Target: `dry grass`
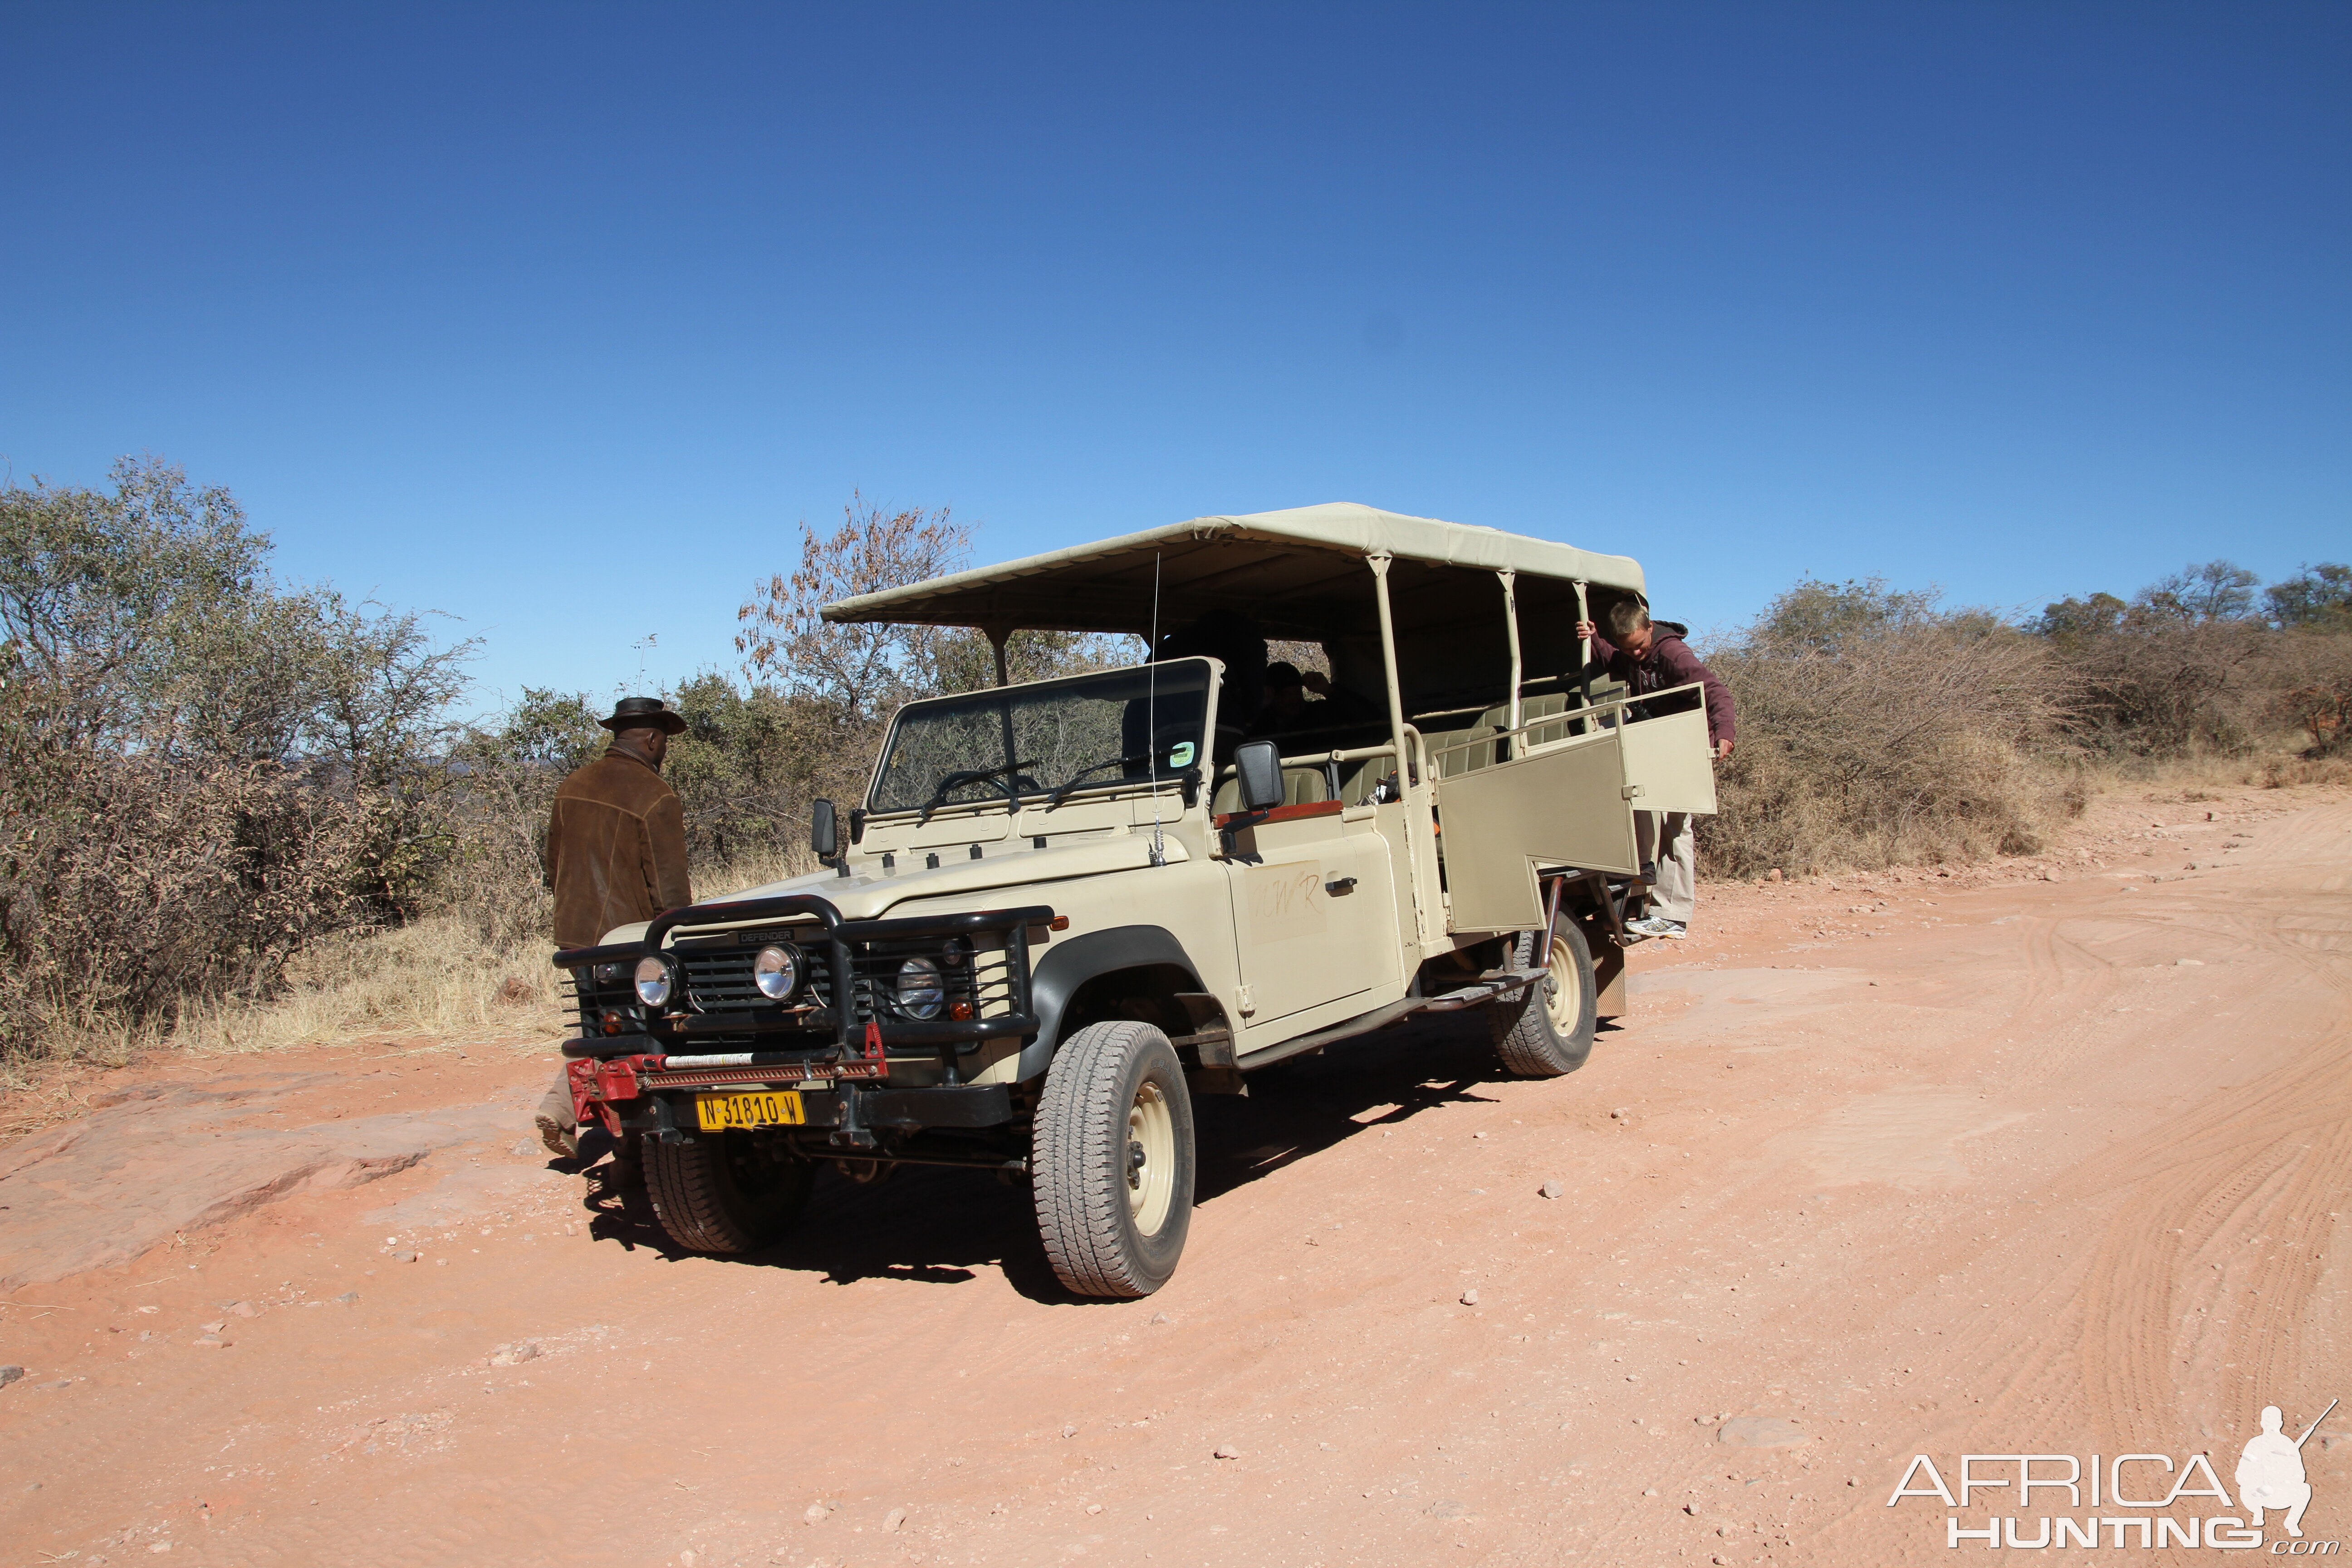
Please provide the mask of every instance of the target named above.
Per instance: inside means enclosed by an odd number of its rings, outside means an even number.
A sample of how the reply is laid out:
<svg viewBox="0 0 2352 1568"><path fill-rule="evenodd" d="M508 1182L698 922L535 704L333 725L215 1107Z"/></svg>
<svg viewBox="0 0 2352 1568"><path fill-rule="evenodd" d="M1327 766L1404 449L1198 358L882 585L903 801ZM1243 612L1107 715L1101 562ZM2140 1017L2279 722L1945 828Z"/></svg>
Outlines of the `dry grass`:
<svg viewBox="0 0 2352 1568"><path fill-rule="evenodd" d="M2063 738L2063 683L2042 645L1985 617L1967 615L1895 621L1809 642L1762 630L1711 654L1711 661L1738 704L1742 742L1718 774L1719 812L1700 826L1700 854L1711 873L1748 877L1776 867L1790 874L1916 864L1957 864L2034 851L2089 798L2077 753Z"/></svg>
<svg viewBox="0 0 2352 1568"><path fill-rule="evenodd" d="M2179 798L2189 803L2203 797L2193 793L2201 789L2249 786L2268 789L2352 786L2352 755L2311 756L2300 748L2300 736L2282 731L2267 736L2250 752L2240 754L2197 754L2155 758L2104 758L2083 768L2083 776L2097 790L2135 789L2182 792Z"/></svg>
<svg viewBox="0 0 2352 1568"><path fill-rule="evenodd" d="M2352 785L2352 755L2340 754L2315 757L2300 754L2263 761L2246 770L2246 782L2272 789L2306 785Z"/></svg>
<svg viewBox="0 0 2352 1568"><path fill-rule="evenodd" d="M266 1051L389 1034L539 1046L569 1027L569 1017L545 939L496 935L522 924L509 909L538 894L535 889L509 890L493 919L480 910L429 915L398 927L334 937L301 952L286 966L284 990L269 1001L189 1004L171 1027L136 1025L83 1031L44 1059L20 1057L0 1065L0 1096L38 1095L71 1060L116 1068L159 1049L209 1054ZM699 881L705 896L720 896L817 869L805 847L747 856Z"/></svg>
<svg viewBox="0 0 2352 1568"><path fill-rule="evenodd" d="M570 1020L548 941L527 932L544 929L544 893L534 886L483 888L464 910L423 917L404 925L331 938L298 954L286 967L282 990L271 1001L188 1002L172 1024L100 1024L47 1038L45 1052L0 1057L0 1139L76 1117L91 1081L156 1053L210 1055L265 1052L394 1036L541 1050L569 1031ZM703 896L715 898L817 869L804 846L746 857L697 879Z"/></svg>
<svg viewBox="0 0 2352 1568"><path fill-rule="evenodd" d="M157 1056L212 1057L339 1044L390 1036L541 1052L567 1031L562 999L546 943L488 943L471 922L446 915L425 918L405 926L330 940L302 952L288 969L283 992L271 1001L191 1003L170 1029L150 1025L89 1027L46 1040L47 1054L0 1058L0 1138L15 1137L79 1116L93 1084L113 1071Z"/></svg>
<svg viewBox="0 0 2352 1568"><path fill-rule="evenodd" d="M400 1035L542 1050L567 1027L561 994L545 943L488 943L471 922L444 914L393 929L331 939L301 953L288 969L283 992L273 1000L190 1003L170 1028L152 1024L88 1026L46 1040L48 1052L0 1058L0 1136L16 1135L79 1114L79 1099L92 1079L159 1053L192 1056L256 1053Z"/></svg>
<svg viewBox="0 0 2352 1568"><path fill-rule="evenodd" d="M564 1026L555 973L547 962L551 949L543 942L487 943L468 921L439 914L391 929L333 941L305 952L289 970L285 993L266 1004L230 1005L194 1011L164 1043L175 1048L208 1053L267 1050L368 1035L397 1034L477 1038L526 1035L541 1039Z"/></svg>
<svg viewBox="0 0 2352 1568"><path fill-rule="evenodd" d="M289 968L286 993L269 1004L226 1006L197 1015L158 1045L203 1052L264 1050L385 1033L487 1040L509 1037L540 1042L568 1028L569 1019L548 941L533 937L501 939L485 935L484 925L512 930L510 921L488 922L452 912L326 944L301 955ZM809 851L799 849L751 855L697 880L704 897L720 896L816 869Z"/></svg>
<svg viewBox="0 0 2352 1568"><path fill-rule="evenodd" d="M2281 731L2248 755L2198 754L2154 759L2059 754L2033 757L1983 745L1981 740L1957 736L1939 745L1933 760L1946 772L1940 812L1888 813L1871 821L1790 780L1777 801L1778 813L1758 821L1758 795L1781 781L1769 772L1725 793L1727 808L1752 814L1726 825L1743 833L1741 857L1706 857L1708 830L1726 818L1702 819L1702 876L1753 877L1771 866L1792 877L1893 868L1960 866L2039 853L2062 837L2095 799L2117 794L2191 804L2223 798L2210 792L2251 787L2270 790L2352 787L2352 757L2299 755L2292 736Z"/></svg>

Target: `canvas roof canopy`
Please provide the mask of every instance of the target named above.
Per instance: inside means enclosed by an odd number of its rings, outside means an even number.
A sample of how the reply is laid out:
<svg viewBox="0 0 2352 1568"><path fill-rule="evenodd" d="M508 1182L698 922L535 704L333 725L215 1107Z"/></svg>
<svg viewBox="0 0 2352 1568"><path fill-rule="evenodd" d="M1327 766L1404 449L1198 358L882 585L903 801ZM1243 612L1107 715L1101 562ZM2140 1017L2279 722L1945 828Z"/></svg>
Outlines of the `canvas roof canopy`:
<svg viewBox="0 0 2352 1568"><path fill-rule="evenodd" d="M1487 528L1403 515L1354 503L1329 504L1236 516L1212 516L961 573L826 605L826 620L1045 630L1146 634L1152 623L1155 569L1158 580L1158 623L1164 631L1221 608L1245 613L1275 637L1343 640L1378 633L1368 555L1385 551L1394 558L1390 584L1400 640L1418 630L1492 622L1500 638L1500 593L1493 573L1515 570L1523 630L1574 608L1573 581L1593 584L1595 607L1643 589L1643 571L1633 560Z"/></svg>

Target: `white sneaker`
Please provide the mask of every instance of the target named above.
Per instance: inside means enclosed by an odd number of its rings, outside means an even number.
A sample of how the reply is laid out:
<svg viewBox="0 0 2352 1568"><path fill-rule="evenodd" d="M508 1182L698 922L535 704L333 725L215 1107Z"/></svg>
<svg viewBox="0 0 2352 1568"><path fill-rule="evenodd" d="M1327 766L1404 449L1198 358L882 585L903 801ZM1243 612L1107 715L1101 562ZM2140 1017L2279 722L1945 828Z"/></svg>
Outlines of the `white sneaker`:
<svg viewBox="0 0 2352 1568"><path fill-rule="evenodd" d="M1666 939L1677 940L1685 938L1687 934L1685 922L1656 918L1655 922L1657 929L1654 934Z"/></svg>
<svg viewBox="0 0 2352 1568"><path fill-rule="evenodd" d="M1681 925L1656 915L1645 915L1627 922L1625 928L1628 931L1645 937L1661 937L1682 934Z"/></svg>

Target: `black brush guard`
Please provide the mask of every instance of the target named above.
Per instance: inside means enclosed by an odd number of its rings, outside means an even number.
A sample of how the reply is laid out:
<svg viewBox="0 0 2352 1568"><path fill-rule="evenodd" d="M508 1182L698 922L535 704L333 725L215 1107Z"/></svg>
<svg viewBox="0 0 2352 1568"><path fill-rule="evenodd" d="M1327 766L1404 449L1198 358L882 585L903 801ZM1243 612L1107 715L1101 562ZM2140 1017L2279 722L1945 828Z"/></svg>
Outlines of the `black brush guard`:
<svg viewBox="0 0 2352 1568"><path fill-rule="evenodd" d="M583 1058L692 1054L696 1034L807 1034L830 1028L832 1060L864 1059L875 1037L886 1051L892 1047L936 1046L949 1081L954 1081L956 1056L982 1039L1034 1035L1039 1027L1031 999L1030 928L1049 925L1055 916L1048 906L849 921L824 898L803 894L682 907L656 916L640 942L558 951L552 963L575 973L600 963L634 963L658 951L673 929L748 925L782 919L814 919L822 928L832 985L832 1006L774 1016L752 1012L664 1017L653 1031L569 1040L562 1047L565 1057ZM855 949L863 942L917 941L1002 932L1005 940L1009 1011L987 1018L921 1020L887 1018L878 993L871 1016L858 1016Z"/></svg>

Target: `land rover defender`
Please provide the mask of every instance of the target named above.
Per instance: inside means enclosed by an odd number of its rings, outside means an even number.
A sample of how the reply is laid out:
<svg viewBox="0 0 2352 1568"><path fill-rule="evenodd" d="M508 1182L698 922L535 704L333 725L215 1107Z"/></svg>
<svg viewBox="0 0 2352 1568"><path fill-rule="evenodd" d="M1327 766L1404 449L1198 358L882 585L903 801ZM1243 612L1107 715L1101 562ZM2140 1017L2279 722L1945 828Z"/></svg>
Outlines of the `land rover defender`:
<svg viewBox="0 0 2352 1568"><path fill-rule="evenodd" d="M998 647L999 686L908 704L894 719L862 800L845 812L818 802L811 828L821 872L677 910L555 958L572 979L581 1034L563 1047L580 1120L637 1145L658 1220L680 1247L724 1253L760 1248L792 1226L824 1163L869 1181L909 1163L968 1167L1029 1182L1044 1247L1060 1280L1083 1296L1142 1297L1171 1277L1184 1245L1192 1200L1194 1097L1244 1092L1256 1068L1351 1041L1423 1012L1477 1010L1508 1072L1554 1078L1584 1063L1599 1016L1623 1013L1623 952L1644 897L1632 812L1714 810L1707 734L1696 688L1633 699L1596 679L1572 627L1644 589L1636 563L1532 538L1342 504L1189 521L828 605L828 619L981 627ZM1020 628L1136 634L1151 640L1148 663L1059 679L1003 684L1003 641ZM1320 645L1330 694L1276 723L1262 697L1265 637Z"/></svg>

